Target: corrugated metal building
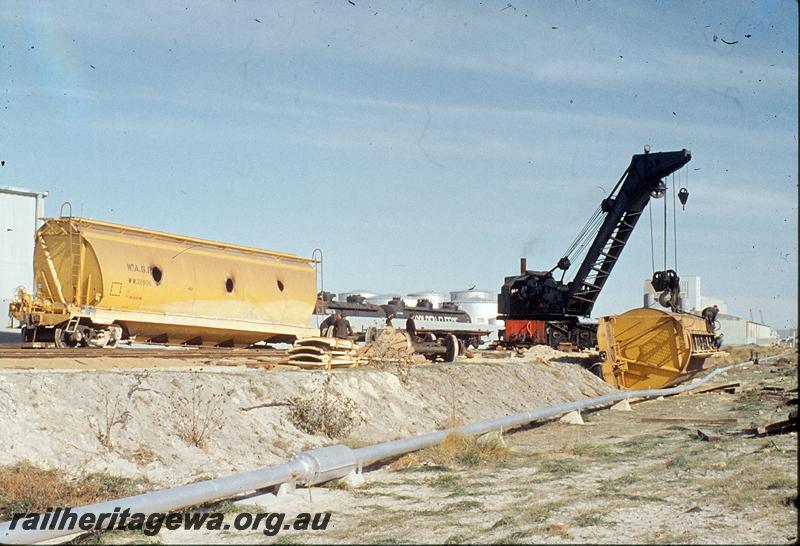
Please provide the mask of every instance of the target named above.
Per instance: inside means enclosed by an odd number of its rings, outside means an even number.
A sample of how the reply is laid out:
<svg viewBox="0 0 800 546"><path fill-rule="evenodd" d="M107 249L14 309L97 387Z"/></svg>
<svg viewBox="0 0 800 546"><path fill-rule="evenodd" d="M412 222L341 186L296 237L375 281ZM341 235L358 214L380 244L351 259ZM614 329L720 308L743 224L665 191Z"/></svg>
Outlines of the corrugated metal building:
<svg viewBox="0 0 800 546"><path fill-rule="evenodd" d="M17 286L24 286L28 292L32 292L33 270L34 233L41 223L39 219L44 215L44 200L49 193L45 191L37 191L20 188L0 186L0 316L0 327L5 327L8 323L3 319L7 316L8 305L14 297Z"/></svg>
<svg viewBox="0 0 800 546"><path fill-rule="evenodd" d="M740 317L720 313L717 318L720 324L719 331L724 334L723 343L730 345L750 344L763 345L771 345L779 342L777 331L767 325L744 319Z"/></svg>

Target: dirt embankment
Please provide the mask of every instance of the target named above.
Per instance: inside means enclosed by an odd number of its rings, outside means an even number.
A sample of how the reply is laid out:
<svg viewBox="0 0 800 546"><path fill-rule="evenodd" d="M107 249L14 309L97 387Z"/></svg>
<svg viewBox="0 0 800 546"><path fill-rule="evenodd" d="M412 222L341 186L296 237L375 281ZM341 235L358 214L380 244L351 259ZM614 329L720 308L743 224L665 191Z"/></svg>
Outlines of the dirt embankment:
<svg viewBox="0 0 800 546"><path fill-rule="evenodd" d="M574 362L575 358L543 347L527 353L524 358L477 358L462 364L411 366L402 372L364 368L332 371L330 380L325 372L278 368L270 371L237 367L163 367L144 369L151 364L145 358L138 369L66 370L5 370L0 373L0 445L0 466L26 460L73 475L94 472L148 479L156 485L172 485L278 463L299 451L337 442L365 444L606 393L611 388ZM329 399L348 401L354 425L347 438L335 439L302 431L291 421L289 399L320 397L327 388Z"/></svg>

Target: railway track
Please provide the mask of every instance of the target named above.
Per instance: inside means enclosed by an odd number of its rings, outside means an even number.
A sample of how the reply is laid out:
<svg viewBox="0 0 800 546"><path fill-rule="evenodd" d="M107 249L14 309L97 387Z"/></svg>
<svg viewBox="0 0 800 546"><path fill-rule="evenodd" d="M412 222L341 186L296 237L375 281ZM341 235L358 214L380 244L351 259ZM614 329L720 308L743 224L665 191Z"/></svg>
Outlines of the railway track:
<svg viewBox="0 0 800 546"><path fill-rule="evenodd" d="M32 347L23 347L19 345L0 346L0 360L7 359L80 358L153 358L183 360L242 358L261 360L279 359L286 356L286 351L272 348L228 349L206 348L128 348L122 347L111 349L77 348L67 348L63 349L51 347L42 348Z"/></svg>

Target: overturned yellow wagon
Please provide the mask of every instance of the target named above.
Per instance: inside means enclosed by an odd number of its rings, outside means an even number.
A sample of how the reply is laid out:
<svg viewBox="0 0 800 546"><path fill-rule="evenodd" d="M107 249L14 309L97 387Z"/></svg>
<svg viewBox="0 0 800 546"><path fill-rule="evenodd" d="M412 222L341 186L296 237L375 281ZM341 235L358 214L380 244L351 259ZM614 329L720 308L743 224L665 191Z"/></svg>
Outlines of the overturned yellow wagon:
<svg viewBox="0 0 800 546"><path fill-rule="evenodd" d="M619 389L647 389L662 388L687 380L703 370L707 359L717 352L716 336L708 330L705 322L701 317L686 313L675 313L649 308L635 308L619 315L600 317L597 336L602 362L602 375L604 380Z"/></svg>
<svg viewBox="0 0 800 546"><path fill-rule="evenodd" d="M34 257L35 293L30 295L21 290L9 310L10 316L21 324L24 340L52 342L59 346L112 346L125 339L157 343L233 347L250 345L260 341L289 341L315 333L309 326L316 299L316 278L312 260L294 255L176 235L82 218L62 217L49 219L37 230Z"/></svg>

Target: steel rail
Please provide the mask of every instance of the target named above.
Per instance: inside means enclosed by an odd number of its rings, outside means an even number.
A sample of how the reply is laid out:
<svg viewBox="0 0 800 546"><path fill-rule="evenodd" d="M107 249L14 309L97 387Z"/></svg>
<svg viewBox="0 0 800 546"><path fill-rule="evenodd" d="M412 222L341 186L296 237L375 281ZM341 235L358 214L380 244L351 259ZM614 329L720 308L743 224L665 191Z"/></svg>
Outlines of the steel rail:
<svg viewBox="0 0 800 546"><path fill-rule="evenodd" d="M245 349L187 348L163 349L159 348L145 349L69 348L65 349L53 348L28 348L6 347L0 346L0 365L4 359L51 358L97 358L101 357L112 358L135 358L142 357L188 359L238 357L252 358L277 357L285 355L287 351L280 349L267 348Z"/></svg>
<svg viewBox="0 0 800 546"><path fill-rule="evenodd" d="M311 485L347 476L379 461L392 458L439 443L452 433L479 435L495 430L509 430L540 420L583 409L608 405L631 398L650 398L680 394L695 389L728 370L750 364L749 360L713 370L705 376L688 384L670 388L615 392L607 395L541 408L504 417L477 422L457 428L433 432L355 449L342 445L334 445L300 453L287 462L280 465L162 490L84 506L71 511L79 518L84 514L96 514L128 510L132 513L164 513L286 483L292 484ZM23 520L19 520L15 529L11 529L11 522L0 523L0 544L31 544L76 534L81 531L54 529L25 531L21 527ZM761 359L764 363L791 353L782 353Z"/></svg>

